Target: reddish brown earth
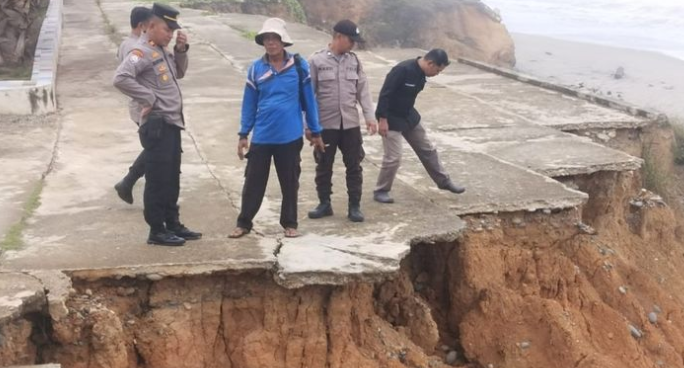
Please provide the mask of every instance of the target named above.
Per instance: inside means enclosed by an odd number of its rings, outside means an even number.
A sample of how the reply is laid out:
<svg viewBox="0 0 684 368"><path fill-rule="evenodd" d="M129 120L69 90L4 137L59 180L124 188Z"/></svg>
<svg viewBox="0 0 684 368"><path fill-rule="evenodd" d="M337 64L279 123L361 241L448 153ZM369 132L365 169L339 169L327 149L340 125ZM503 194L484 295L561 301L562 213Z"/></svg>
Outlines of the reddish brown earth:
<svg viewBox="0 0 684 368"><path fill-rule="evenodd" d="M505 26L501 22L499 16L483 3L478 1L456 0L434 0L412 1L386 0L299 0L308 24L328 32L332 32L332 27L337 21L347 18L357 22L369 46L412 47L427 49L437 47L444 48L453 58L465 57L501 66L515 66L515 49L513 41ZM229 2L219 1L190 1L183 6L222 12L233 12L281 17L290 21L303 21L294 15L288 5L297 0L272 2L255 1Z"/></svg>
<svg viewBox="0 0 684 368"><path fill-rule="evenodd" d="M268 272L166 278L155 282L139 279L74 280L76 291L68 303L69 316L51 323L48 341L39 347L16 349L14 356L0 349L0 356L22 364L21 355L34 354L35 361L59 362L68 367L443 367L447 351L457 351L456 366L493 367L684 367L684 316L681 297L684 283L680 275L684 267L683 246L676 234L681 231L673 213L657 196L640 190L640 178L635 173L623 172L572 178L573 183L593 196L582 215L586 226L578 226L579 211L520 213L468 217L469 231L456 243L415 245L396 279L377 284L358 283L340 287L313 286L291 291L276 285ZM642 337L631 336L629 325L639 330ZM649 322L650 312L655 312L656 322ZM18 332L19 341L28 334Z"/></svg>

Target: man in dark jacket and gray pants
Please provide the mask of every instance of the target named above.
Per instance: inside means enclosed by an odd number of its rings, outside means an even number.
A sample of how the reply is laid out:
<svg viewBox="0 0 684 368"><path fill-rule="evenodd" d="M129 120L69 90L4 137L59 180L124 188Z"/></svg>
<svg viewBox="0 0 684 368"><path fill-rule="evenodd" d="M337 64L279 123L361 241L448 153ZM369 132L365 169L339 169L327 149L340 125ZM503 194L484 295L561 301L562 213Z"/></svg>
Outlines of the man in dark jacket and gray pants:
<svg viewBox="0 0 684 368"><path fill-rule="evenodd" d="M412 59L401 62L392 69L386 78L379 96L376 115L379 121L378 130L383 139L384 156L374 195L374 200L381 203L393 203L394 199L389 195L392 185L401 162L402 146L402 136L407 141L418 157L432 179L440 189L447 190L457 194L463 193L465 188L452 182L449 176L439 159L437 152L420 123L420 115L414 107L417 96L423 89L426 83L426 77L433 77L442 72L449 65L448 54L443 49L433 49L422 58Z"/></svg>

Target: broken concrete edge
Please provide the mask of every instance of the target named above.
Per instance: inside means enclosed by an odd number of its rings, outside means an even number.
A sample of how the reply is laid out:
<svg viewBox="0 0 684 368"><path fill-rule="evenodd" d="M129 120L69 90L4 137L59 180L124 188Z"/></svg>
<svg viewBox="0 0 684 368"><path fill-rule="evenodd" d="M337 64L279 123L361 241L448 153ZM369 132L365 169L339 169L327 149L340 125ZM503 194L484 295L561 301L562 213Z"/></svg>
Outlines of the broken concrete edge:
<svg viewBox="0 0 684 368"><path fill-rule="evenodd" d="M334 271L322 271L294 272L288 273L277 264L273 276L274 281L279 285L287 289L296 289L308 286L339 286L348 284L361 282L374 283L382 282L393 278L398 274L400 270L401 263L411 252L413 246L429 246L438 243L452 242L456 241L460 238L465 227L464 226L457 230L443 233L433 234L426 234L413 237L405 243L406 247L404 251L399 254L396 259L386 263L384 269L371 272L349 273L340 270Z"/></svg>
<svg viewBox="0 0 684 368"><path fill-rule="evenodd" d="M69 312L66 303L72 292L72 280L66 273L54 270L42 270L40 271L31 271L28 274L38 279L41 283L45 292L47 307L47 311L53 320L58 321L67 316Z"/></svg>
<svg viewBox="0 0 684 368"><path fill-rule="evenodd" d="M154 264L135 266L127 266L112 268L90 269L76 269L64 270L65 273L75 280L92 281L103 279L114 279L119 280L124 278L139 279L143 279L151 281L157 281L169 277L199 276L220 273L241 273L253 271L267 271L274 268L276 264L275 257L271 257L266 260L244 261L231 261L208 263L161 264Z"/></svg>
<svg viewBox="0 0 684 368"><path fill-rule="evenodd" d="M536 77L517 72L513 70L466 58L459 57L457 62L525 83L564 94L569 96L574 97L616 110L621 111L633 116L650 120L656 123L668 123L668 117L664 114L634 106L623 101L618 100L580 91L576 89L569 87L542 80ZM621 128L630 126L623 126L626 122L603 122L600 127Z"/></svg>
<svg viewBox="0 0 684 368"><path fill-rule="evenodd" d="M399 262L394 265L388 265L394 269L383 272L363 273L362 274L354 273L342 274L338 272L304 272L283 274L279 273L273 275L273 280L280 286L292 290L312 286L341 286L360 282L373 283L379 283L388 280L397 275L400 268Z"/></svg>
<svg viewBox="0 0 684 368"><path fill-rule="evenodd" d="M63 0L51 0L42 24L36 46L31 79L30 81L0 81L0 90L3 94L0 100L0 113L20 115L44 114L56 111L57 106L55 86L57 65L59 56L59 48L61 36Z"/></svg>
<svg viewBox="0 0 684 368"><path fill-rule="evenodd" d="M91 269L65 270L64 272L74 279L89 281L110 278L118 279L127 278L133 278L157 281L169 277L197 276L221 273L231 273L238 274L253 271L266 271L271 272L276 283L288 289L294 289L309 286L334 285L343 285L355 282L374 282L389 279L399 271L400 262L410 253L411 247L420 244L430 244L456 241L461 235L461 230L437 234L427 234L414 237L406 242L406 250L400 254L394 262L387 264L387 269L376 272L355 273L333 272L309 272L287 274L280 266L276 256L265 262L226 262L210 264L203 263L175 265L165 264L103 269Z"/></svg>
<svg viewBox="0 0 684 368"><path fill-rule="evenodd" d="M590 175L599 172L613 172L636 171L640 170L644 161L640 158L632 157L634 158L621 162L616 162L590 166L592 167L565 167L539 170L539 173L553 178L558 177L562 177L582 175Z"/></svg>
<svg viewBox="0 0 684 368"><path fill-rule="evenodd" d="M563 210L577 208L585 204L588 199L588 194L568 188L568 190L578 193L577 197L569 197L551 202L544 200L527 201L513 205L501 207L498 203L494 204L490 207L481 206L461 207L451 207L455 214L462 216L470 216L484 214L493 214L497 215L505 213L534 212L546 210Z"/></svg>
<svg viewBox="0 0 684 368"><path fill-rule="evenodd" d="M572 123L545 124L544 126L556 129L564 132L583 131L598 129L614 129L612 130L626 129L630 130L649 127L666 122L667 121L663 121L648 119L650 120L626 121L620 121L616 120L608 122L604 121L599 121Z"/></svg>
<svg viewBox="0 0 684 368"><path fill-rule="evenodd" d="M26 273L18 272L0 272L0 277L23 277L34 280L35 286L30 290L26 290L18 295L0 295L0 327L5 325L28 314L43 311L46 303L45 291L39 279Z"/></svg>

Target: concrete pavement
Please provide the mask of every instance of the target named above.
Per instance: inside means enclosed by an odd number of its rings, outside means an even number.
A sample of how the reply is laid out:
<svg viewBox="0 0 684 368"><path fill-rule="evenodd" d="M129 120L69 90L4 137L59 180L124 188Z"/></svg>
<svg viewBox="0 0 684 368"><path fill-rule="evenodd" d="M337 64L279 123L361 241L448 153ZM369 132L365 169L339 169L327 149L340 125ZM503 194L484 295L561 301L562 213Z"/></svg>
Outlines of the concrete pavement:
<svg viewBox="0 0 684 368"><path fill-rule="evenodd" d="M388 205L374 203L371 196L383 152L379 136L365 136L364 196L362 206L368 221L356 225L346 220L346 198L342 160L337 160L334 179L334 217L309 221L305 213L318 203L313 181L314 165L310 147L304 148L299 209L301 239L283 239L278 221L280 195L276 179L271 181L253 233L239 240L227 239L239 211L244 165L235 155L245 69L263 51L242 33L258 31L265 17L233 14L215 15L182 8L181 23L191 36L190 67L182 85L188 129L184 137L181 214L184 223L205 233L204 238L177 249L144 245L147 229L142 218L141 197L142 180L136 188L134 206L126 205L117 198L112 188L140 149L133 123L127 120L124 98L111 86L115 49L105 36L95 0L67 0L58 87L63 130L55 170L47 179L40 206L24 235L27 248L6 253L0 263L3 270L66 270L84 277L117 276L157 276L245 269L273 270L277 281L288 288L312 284L337 284L360 278L373 280L394 273L412 243L454 240L465 226L457 215L577 207L586 201L586 194L573 190L550 178L606 170L636 170L641 160L552 128L621 121L637 124L646 123L631 116L455 63L441 76L433 79L418 100L423 122L454 179L469 188L461 197L437 189L407 146L393 195L398 203ZM374 100L389 69L398 61L424 53L420 50L392 50L359 53L369 77ZM291 50L307 55L326 46L330 36L299 24L287 26L296 44ZM127 30L131 1L101 0L103 11L118 30Z"/></svg>

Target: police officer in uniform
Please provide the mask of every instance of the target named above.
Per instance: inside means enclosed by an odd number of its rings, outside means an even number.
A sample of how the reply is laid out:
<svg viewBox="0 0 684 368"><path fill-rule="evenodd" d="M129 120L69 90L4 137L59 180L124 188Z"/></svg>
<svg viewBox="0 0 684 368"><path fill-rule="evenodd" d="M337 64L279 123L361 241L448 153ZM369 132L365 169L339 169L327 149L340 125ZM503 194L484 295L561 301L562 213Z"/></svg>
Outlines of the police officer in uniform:
<svg viewBox="0 0 684 368"><path fill-rule="evenodd" d="M117 54L117 59L119 64L123 62L124 58L137 46L140 36L146 31L149 20L152 14L149 8L139 6L133 8L130 15L131 33L120 45ZM114 187L119 197L128 204L133 204L133 199L132 191L137 180L145 174L144 157L143 150L137 157L126 176L115 185ZM138 118L138 114L139 107L135 100L129 100L129 109L130 117L136 125L139 125Z"/></svg>
<svg viewBox="0 0 684 368"><path fill-rule="evenodd" d="M184 128L184 121L181 91L177 80L182 78L187 70L188 60L187 54L189 47L186 36L181 32L177 33L175 49L173 53L166 47L172 40L174 31L180 29L177 19L179 12L170 6L154 3L152 10L152 16L146 33L117 69L114 80L114 86L138 103L139 107L138 115L140 124L139 137L144 149L146 183L144 193L144 217L150 228L147 243L168 246L181 246L188 240L200 239L202 234L188 229L180 222L178 202L181 155L181 132Z"/></svg>
<svg viewBox="0 0 684 368"><path fill-rule="evenodd" d="M362 41L359 29L355 23L349 20L341 20L333 28L333 38L328 47L312 55L309 61L314 89L318 102L320 122L323 128L322 137L326 147L325 152L316 154L316 173L315 182L320 203L316 208L308 213L309 218L315 219L333 215L331 202L333 165L337 149L341 151L346 170L346 179L348 198L348 219L353 222L364 222L364 216L360 208L363 181L361 162L365 156L362 145L362 137L357 104L361 105L368 132L373 135L377 130L377 124L374 117L373 105L369 90L367 77L357 56L351 51L355 44Z"/></svg>

